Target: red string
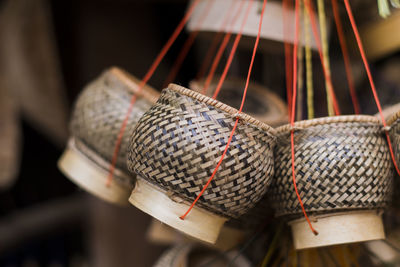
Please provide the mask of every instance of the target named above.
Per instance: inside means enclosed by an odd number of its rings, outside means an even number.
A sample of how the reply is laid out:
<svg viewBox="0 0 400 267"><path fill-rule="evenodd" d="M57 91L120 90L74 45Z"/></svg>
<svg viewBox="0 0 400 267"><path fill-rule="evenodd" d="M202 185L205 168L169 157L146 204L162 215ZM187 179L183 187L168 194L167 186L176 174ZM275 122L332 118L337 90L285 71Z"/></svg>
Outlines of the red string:
<svg viewBox="0 0 400 267"><path fill-rule="evenodd" d="M250 79L254 61L257 49L259 42L261 31L263 18L266 4L267 0L263 0L263 5L260 17L259 27L258 29L258 33L253 50L251 61L249 68L245 87L240 108L238 112L239 115L242 111L244 104ZM191 205L184 215L180 216L181 219L184 220L206 189L211 182L215 175L218 169L221 164L224 157L227 152L234 133L236 129L239 119L239 117L237 117L235 123L228 140L227 144L223 153L214 171L204 187L203 188L200 193ZM253 2L253 0L250 1Z"/></svg>
<svg viewBox="0 0 400 267"><path fill-rule="evenodd" d="M196 75L196 80L200 80L204 75L207 69L207 68L210 64L213 57L218 46L218 44L221 40L224 32L220 31L215 34L210 46L209 47L202 63Z"/></svg>
<svg viewBox="0 0 400 267"><path fill-rule="evenodd" d="M200 16L199 20L196 24L195 28L190 34L183 46L170 71L168 74L163 86L163 88L167 88L168 84L174 81L186 57L196 38L199 33L199 29L203 24L209 13L211 9L211 8L215 2L215 0L208 0L207 4Z"/></svg>
<svg viewBox="0 0 400 267"><path fill-rule="evenodd" d="M250 0L250 1L247 8L244 19L243 18L242 24L238 33L236 36L234 43L231 50L226 64L224 69L217 86L213 95L213 98L216 99L225 80L227 74L231 65L233 58L235 54L242 35L243 30L245 25L253 3L253 0Z"/></svg>
<svg viewBox="0 0 400 267"><path fill-rule="evenodd" d="M216 34L215 34L210 46L202 63L197 74L196 75L196 79L199 80L203 77L214 55L218 45L223 35L222 35L224 30L225 30L227 25L229 21L230 16L237 1L232 1L230 6L226 13L226 14L221 25L221 26Z"/></svg>
<svg viewBox="0 0 400 267"><path fill-rule="evenodd" d="M359 33L352 13L350 5L348 1L349 0L344 0L345 5L347 13L349 17L351 24L357 43L363 62L366 71L376 104L378 108L383 125L385 129L387 128L387 125L384 117L379 99L377 93L370 69L365 53ZM392 160L394 164L396 170L399 175L400 175L400 171L395 159L393 149L389 135L387 130L386 129L385 131Z"/></svg>
<svg viewBox="0 0 400 267"><path fill-rule="evenodd" d="M332 0L332 5L335 23L343 56L347 80L354 109L355 113L356 114L360 114L360 108L355 89L352 72L351 69L351 65L349 55L347 49L345 36L343 30L343 29L340 18L339 11L337 4L337 0Z"/></svg>
<svg viewBox="0 0 400 267"><path fill-rule="evenodd" d="M223 53L229 41L232 34L232 30L235 23L239 15L241 14L243 5L244 5L245 1L240 1L240 4L236 13L230 24L230 28L227 33L226 33L222 42L213 61L212 65L204 85L204 87L202 91L203 94L206 94L209 86L212 80Z"/></svg>
<svg viewBox="0 0 400 267"><path fill-rule="evenodd" d="M316 235L318 235L318 233L313 227L308 217L306 212L301 198L297 188L295 174L295 160L294 137L294 129L295 111L297 91L297 50L299 39L299 0L295 0L295 37L293 51L293 92L292 107L290 123L292 127L291 134L291 155L292 175L293 183L297 197L304 215L307 221L312 232Z"/></svg>
<svg viewBox="0 0 400 267"><path fill-rule="evenodd" d="M283 5L282 3L283 11L283 23L284 43L285 61L286 83L287 97L288 107L288 111L289 117L291 116L292 96L293 92L292 91L292 67L291 46L289 42L287 40L289 30L288 25L289 27L289 23L287 23L288 19L288 10L290 10L290 4L289 0L283 0Z"/></svg>
<svg viewBox="0 0 400 267"><path fill-rule="evenodd" d="M109 175L105 186L110 186L112 181L119 152L122 140L123 135L126 128L129 117L131 113L137 97L135 96L140 95L143 88L154 73L163 58L173 44L187 22L200 0L194 0L184 16L173 33L156 58L150 67L148 71L140 83L138 87L137 93L132 96L128 110L121 126L119 134L117 138L111 163L109 171Z"/></svg>
<svg viewBox="0 0 400 267"><path fill-rule="evenodd" d="M333 86L330 74L326 71L326 67L324 59L323 60L322 48L318 31L317 26L315 15L313 11L312 3L308 0L305 0L305 5L311 18L311 22L313 34L318 48L320 60L322 65L324 76L329 85L329 93L333 103L334 109L336 115L340 115L340 111L336 98L333 88Z"/></svg>

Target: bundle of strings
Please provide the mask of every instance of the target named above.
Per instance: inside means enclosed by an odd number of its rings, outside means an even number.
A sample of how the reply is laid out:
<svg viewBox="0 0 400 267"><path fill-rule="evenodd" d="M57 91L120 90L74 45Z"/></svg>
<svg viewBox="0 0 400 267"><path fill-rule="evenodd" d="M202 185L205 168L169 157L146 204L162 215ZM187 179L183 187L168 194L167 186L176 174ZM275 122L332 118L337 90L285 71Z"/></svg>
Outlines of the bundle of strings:
<svg viewBox="0 0 400 267"><path fill-rule="evenodd" d="M229 137L225 148L218 163L209 179L201 191L185 213L179 217L183 220L190 212L196 203L205 191L211 182L218 170L218 169L222 162L229 148L231 142L239 121L239 116L243 109L249 84L250 79L256 53L258 46L261 33L263 18L266 4L268 0L263 0L263 4L259 22L258 33L255 42L252 54L250 65L249 67L244 90L240 107L238 111L238 115ZM250 0L246 13L239 35L242 31L250 9L252 4L254 0ZM230 59L236 50L232 48ZM229 65L232 59L227 61L227 66ZM230 67L225 67L228 68Z"/></svg>

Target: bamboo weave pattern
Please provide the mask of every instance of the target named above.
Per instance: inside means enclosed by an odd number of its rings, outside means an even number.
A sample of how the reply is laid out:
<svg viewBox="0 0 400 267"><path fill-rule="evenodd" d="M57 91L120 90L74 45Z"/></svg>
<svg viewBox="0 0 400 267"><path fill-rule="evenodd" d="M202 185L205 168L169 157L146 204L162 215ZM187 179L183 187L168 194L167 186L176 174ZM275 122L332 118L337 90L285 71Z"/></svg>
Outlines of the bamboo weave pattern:
<svg viewBox="0 0 400 267"><path fill-rule="evenodd" d="M295 156L296 182L306 211L321 213L346 209L374 209L386 207L390 199L393 180L394 169L390 157L389 150L382 132L382 127L376 118L368 116L340 116L328 118L318 119L296 123L295 127L300 128L295 130ZM285 215L297 215L302 213L297 197L293 188L291 162L290 127L284 126L277 129L278 133L277 149L275 151L275 175L271 187L271 201L278 216Z"/></svg>
<svg viewBox="0 0 400 267"><path fill-rule="evenodd" d="M164 90L158 101L140 120L133 133L128 158L128 168L143 178L159 187L169 195L173 195L190 202L195 199L210 176L222 154L235 121L234 115L237 110L191 90L175 85L170 85L168 89ZM265 193L274 173L273 150L276 140L273 129L265 124L258 121L245 114L241 114L241 119L225 158L212 182L198 202L199 206L212 212L223 216L237 218L255 205Z"/></svg>
<svg viewBox="0 0 400 267"><path fill-rule="evenodd" d="M121 81L113 74L106 70L102 75L87 86L80 95L75 105L70 124L70 130L73 136L104 159L109 162L111 161L117 138L119 131L128 109L133 92ZM126 151L129 141L130 134L141 116L151 107L152 103L148 100L142 97L138 97L131 113L122 139L121 146L116 165L119 169L127 171L126 164L127 155ZM85 153L85 147L79 147L79 142L77 142L77 148L90 158L90 153Z"/></svg>

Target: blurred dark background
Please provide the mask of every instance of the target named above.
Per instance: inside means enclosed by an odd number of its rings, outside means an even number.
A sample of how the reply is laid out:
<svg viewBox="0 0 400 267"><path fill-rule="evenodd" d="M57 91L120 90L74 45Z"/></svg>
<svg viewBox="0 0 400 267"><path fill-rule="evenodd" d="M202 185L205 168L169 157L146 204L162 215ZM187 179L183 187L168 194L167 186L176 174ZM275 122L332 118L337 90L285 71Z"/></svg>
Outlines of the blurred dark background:
<svg viewBox="0 0 400 267"><path fill-rule="evenodd" d="M80 190L60 173L57 167L57 161L63 150L68 136L68 117L74 100L85 85L110 66L118 66L141 78L186 11L187 1L181 0L158 1L120 0L87 0L83 1L41 0L2 0L0 4L0 39L1 45L0 84L8 104L13 105L1 114L14 120L3 119L0 124L0 130L11 124L17 132L17 147L7 142L0 149L10 149L15 154L9 162L1 159L2 169L15 164L15 177L0 189L0 266L69 266L73 267L94 266L151 266L166 247L147 242L145 235L151 218L133 207L117 207L99 200ZM274 50L262 49L256 59L253 79L267 86L285 99L285 85L283 47ZM386 104L394 104L400 101L400 56L399 52L392 52L372 62L372 68L376 76L381 99ZM333 29L331 40L331 57L333 77L339 99L345 113L353 113L344 74L344 70L336 35ZM204 35L190 52L176 80L184 86L193 79L202 56L201 52L211 40ZM377 111L358 55L354 53L354 66L358 93L364 113L373 114ZM149 83L160 90L169 69L188 35L185 31L178 39ZM314 59L317 111L320 116L326 115L324 90L318 90L323 84L322 72L315 53ZM231 74L243 77L246 73L251 53L247 46L242 46L233 63Z"/></svg>

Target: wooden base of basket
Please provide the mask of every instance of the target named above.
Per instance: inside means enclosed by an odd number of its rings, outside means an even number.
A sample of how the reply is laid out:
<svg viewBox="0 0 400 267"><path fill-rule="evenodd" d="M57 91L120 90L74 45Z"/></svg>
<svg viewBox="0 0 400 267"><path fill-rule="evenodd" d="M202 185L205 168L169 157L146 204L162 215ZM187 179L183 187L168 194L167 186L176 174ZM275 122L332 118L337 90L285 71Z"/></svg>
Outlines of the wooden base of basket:
<svg viewBox="0 0 400 267"><path fill-rule="evenodd" d="M118 184L114 179L109 186L105 186L108 178L108 173L106 170L99 166L75 148L73 140L70 140L67 147L58 162L59 169L71 180L86 191L106 201L120 205L129 205L128 199L132 188Z"/></svg>
<svg viewBox="0 0 400 267"><path fill-rule="evenodd" d="M214 214L195 206L184 220L178 218L185 213L190 206L179 199L175 201L168 197L167 194L157 187L151 184L139 176L138 175L136 185L129 199L130 203L144 212L145 212L164 223L190 236L209 243L215 243L223 225L228 219Z"/></svg>
<svg viewBox="0 0 400 267"><path fill-rule="evenodd" d="M190 237L155 219L153 219L150 226L147 231L147 237L149 241L158 244L168 245L182 243L187 243L193 241L193 238ZM242 242L247 234L243 231L227 226L222 226L219 236L215 244L204 243L205 244L216 248L222 251L225 251L237 246L241 242Z"/></svg>
<svg viewBox="0 0 400 267"><path fill-rule="evenodd" d="M302 249L326 246L367 241L371 240L384 239L385 237L384 229L381 214L375 210L371 210L369 211L352 211L322 215L310 218L313 224L313 227L318 231L319 235L314 235L311 231L307 222L305 219L300 219L289 222L290 227L291 226L295 249Z"/></svg>

